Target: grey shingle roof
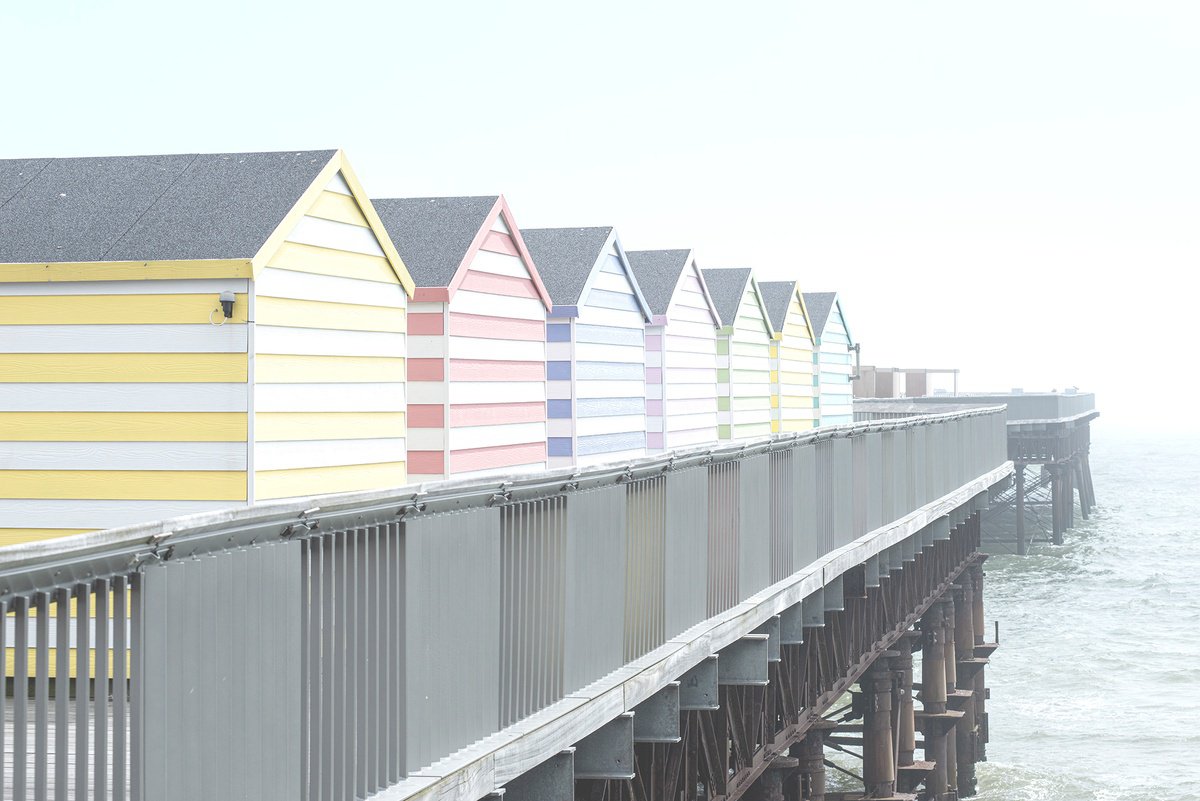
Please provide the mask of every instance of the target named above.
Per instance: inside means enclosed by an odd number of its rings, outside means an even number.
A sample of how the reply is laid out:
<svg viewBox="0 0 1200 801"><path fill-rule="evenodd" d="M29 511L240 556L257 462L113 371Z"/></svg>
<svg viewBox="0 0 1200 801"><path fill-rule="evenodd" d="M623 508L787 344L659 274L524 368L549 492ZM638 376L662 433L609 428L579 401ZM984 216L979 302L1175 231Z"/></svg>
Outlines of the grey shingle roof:
<svg viewBox="0 0 1200 801"><path fill-rule="evenodd" d="M337 151L170 155L0 161L0 263L180 260L252 258Z"/></svg>
<svg viewBox="0 0 1200 801"><path fill-rule="evenodd" d="M521 229L521 236L554 306L578 305L584 287L612 231L612 227L592 227L588 228Z"/></svg>
<svg viewBox="0 0 1200 801"><path fill-rule="evenodd" d="M737 315L737 311L751 273L749 268L728 268L720 269L708 268L702 270L703 276L716 310L724 325L732 325Z"/></svg>
<svg viewBox="0 0 1200 801"><path fill-rule="evenodd" d="M686 268L691 252L690 250L650 250L648 251L626 251L626 255L634 274L635 278L652 314L665 314L670 304L674 290L682 272Z"/></svg>
<svg viewBox="0 0 1200 801"><path fill-rule="evenodd" d="M775 331L782 331L786 318L787 312L795 293L796 281L773 281L771 282L759 282L758 286Z"/></svg>
<svg viewBox="0 0 1200 801"><path fill-rule="evenodd" d="M815 336L820 337L823 333L831 311L836 298L836 293L803 293L805 305L809 313L810 321Z"/></svg>
<svg viewBox="0 0 1200 801"><path fill-rule="evenodd" d="M495 195L478 197L414 198L372 199L372 203L416 285L420 287L445 287L450 284L469 248L500 197Z"/></svg>

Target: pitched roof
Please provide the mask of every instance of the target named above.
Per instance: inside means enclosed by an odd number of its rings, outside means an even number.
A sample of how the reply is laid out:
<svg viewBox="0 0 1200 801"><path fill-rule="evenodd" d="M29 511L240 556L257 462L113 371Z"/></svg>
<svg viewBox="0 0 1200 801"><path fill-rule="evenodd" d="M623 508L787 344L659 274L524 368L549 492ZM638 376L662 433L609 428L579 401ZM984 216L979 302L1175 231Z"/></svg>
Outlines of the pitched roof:
<svg viewBox="0 0 1200 801"><path fill-rule="evenodd" d="M208 260L213 259L251 259L258 251L338 151L332 150L308 151L71 158L67 159L0 160L0 263Z"/></svg>
<svg viewBox="0 0 1200 801"><path fill-rule="evenodd" d="M474 197L372 199L372 203L415 282L418 287L449 287L476 236L500 197L495 195Z"/></svg>
<svg viewBox="0 0 1200 801"><path fill-rule="evenodd" d="M758 286L765 306L771 318L773 328L777 331L782 331L786 320L787 313L796 290L797 282L793 281L772 281L770 282L759 282Z"/></svg>
<svg viewBox="0 0 1200 801"><path fill-rule="evenodd" d="M809 314L812 327L815 336L820 337L823 333L830 314L837 297L837 293L803 293L804 302Z"/></svg>
<svg viewBox="0 0 1200 801"><path fill-rule="evenodd" d="M737 312L752 271L748 268L708 268L702 270L713 304L725 325L732 325L737 316Z"/></svg>
<svg viewBox="0 0 1200 801"><path fill-rule="evenodd" d="M553 303L557 306L578 305L582 292L613 230L609 227L529 229L522 227L521 234Z"/></svg>
<svg viewBox="0 0 1200 801"><path fill-rule="evenodd" d="M668 308L682 272L688 266L691 250L650 250L646 251L625 251L637 282L646 300L652 314L665 314Z"/></svg>

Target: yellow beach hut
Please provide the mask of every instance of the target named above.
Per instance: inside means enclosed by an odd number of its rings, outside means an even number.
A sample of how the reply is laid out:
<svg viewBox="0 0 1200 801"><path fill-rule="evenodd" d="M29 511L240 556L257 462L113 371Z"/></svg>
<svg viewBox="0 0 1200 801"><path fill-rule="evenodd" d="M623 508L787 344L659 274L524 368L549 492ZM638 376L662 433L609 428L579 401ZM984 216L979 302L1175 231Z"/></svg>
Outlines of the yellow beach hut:
<svg viewBox="0 0 1200 801"><path fill-rule="evenodd" d="M759 287L774 330L771 352L772 402L772 431L777 433L803 431L817 426L817 411L815 407L814 367L813 363L814 337L807 310L797 282L793 281L760 282Z"/></svg>
<svg viewBox="0 0 1200 801"><path fill-rule="evenodd" d="M405 482L405 313L413 282L341 151L326 151L0 160L0 543L39 539L292 496L399 485Z"/></svg>

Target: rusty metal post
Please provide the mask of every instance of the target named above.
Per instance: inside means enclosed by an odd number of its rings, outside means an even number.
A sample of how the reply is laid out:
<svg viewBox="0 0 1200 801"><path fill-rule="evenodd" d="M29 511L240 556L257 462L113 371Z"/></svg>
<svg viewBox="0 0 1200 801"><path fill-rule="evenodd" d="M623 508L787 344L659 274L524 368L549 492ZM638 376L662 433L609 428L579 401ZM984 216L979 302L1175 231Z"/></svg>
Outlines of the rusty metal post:
<svg viewBox="0 0 1200 801"><path fill-rule="evenodd" d="M1025 529L1025 503L1024 480L1025 465L1021 463L1015 463L1016 502L1016 523L1017 551L1018 555L1028 555L1028 546Z"/></svg>
<svg viewBox="0 0 1200 801"><path fill-rule="evenodd" d="M1080 511L1083 520L1088 520L1090 516L1090 508L1089 501L1087 496L1086 483L1083 477L1083 461L1082 456L1076 456L1073 462L1073 474L1079 498Z"/></svg>
<svg viewBox="0 0 1200 801"><path fill-rule="evenodd" d="M987 715L986 706L987 692L984 666L980 665L975 673L973 687L975 698L977 735L975 745L975 753L976 761L986 761L987 725ZM985 624L984 605L984 572L982 563L977 563L970 568L975 592L974 611L975 615L974 638L976 648L972 651L977 658L986 658L992 651L985 647L984 629Z"/></svg>
<svg viewBox="0 0 1200 801"><path fill-rule="evenodd" d="M879 658L871 667L859 683L865 697L863 725L863 777L867 798L889 798L895 794L895 753L893 737L892 698L894 679L885 658Z"/></svg>

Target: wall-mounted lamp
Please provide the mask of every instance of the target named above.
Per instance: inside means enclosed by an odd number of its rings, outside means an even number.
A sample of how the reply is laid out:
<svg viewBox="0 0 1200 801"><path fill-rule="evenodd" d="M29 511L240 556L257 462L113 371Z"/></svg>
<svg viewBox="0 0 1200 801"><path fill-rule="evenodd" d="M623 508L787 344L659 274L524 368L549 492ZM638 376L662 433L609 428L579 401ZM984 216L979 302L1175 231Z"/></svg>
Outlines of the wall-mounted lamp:
<svg viewBox="0 0 1200 801"><path fill-rule="evenodd" d="M222 310L226 319L231 319L233 316L233 309L236 297L234 291L223 291L219 297Z"/></svg>

